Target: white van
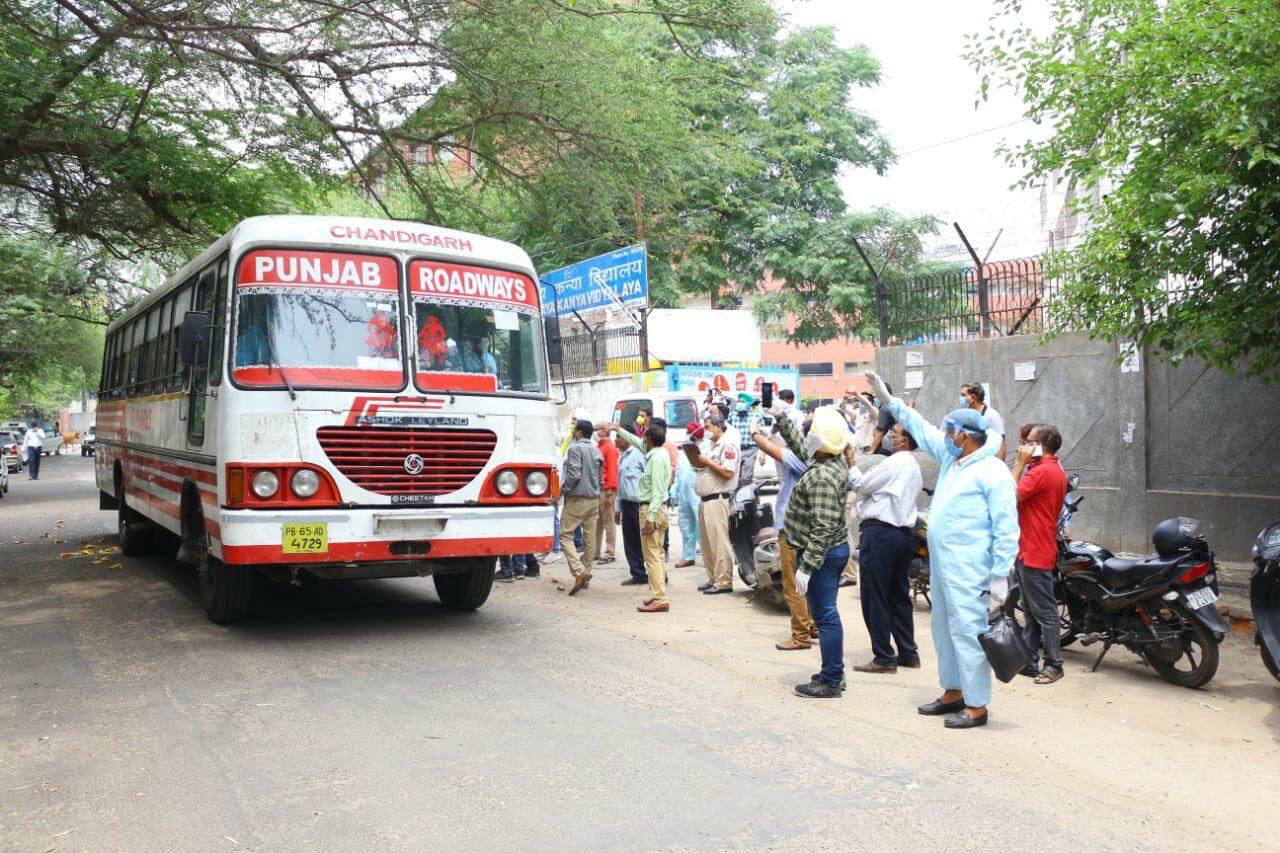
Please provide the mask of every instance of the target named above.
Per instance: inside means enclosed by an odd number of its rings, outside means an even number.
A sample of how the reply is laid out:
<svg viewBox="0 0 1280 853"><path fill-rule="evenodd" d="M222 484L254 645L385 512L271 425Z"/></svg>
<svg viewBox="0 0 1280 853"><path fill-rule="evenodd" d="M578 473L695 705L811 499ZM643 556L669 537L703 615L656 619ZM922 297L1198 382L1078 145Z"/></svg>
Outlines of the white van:
<svg viewBox="0 0 1280 853"><path fill-rule="evenodd" d="M694 392L645 391L627 395L617 400L612 408L610 419L624 427L634 429L637 414L642 410L648 410L651 415L662 417L668 425L667 437L679 445L687 439L687 424L700 420L701 397Z"/></svg>

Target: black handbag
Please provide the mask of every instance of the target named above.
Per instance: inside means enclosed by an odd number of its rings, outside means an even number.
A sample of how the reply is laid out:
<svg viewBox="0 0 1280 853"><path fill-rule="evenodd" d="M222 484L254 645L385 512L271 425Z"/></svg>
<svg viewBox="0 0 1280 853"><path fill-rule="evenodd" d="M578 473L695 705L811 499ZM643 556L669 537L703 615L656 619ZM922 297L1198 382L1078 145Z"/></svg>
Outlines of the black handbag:
<svg viewBox="0 0 1280 853"><path fill-rule="evenodd" d="M1002 682L1009 683L1032 661L1032 654L1023 637L1018 623L1001 611L995 617L987 631L977 637L997 678Z"/></svg>

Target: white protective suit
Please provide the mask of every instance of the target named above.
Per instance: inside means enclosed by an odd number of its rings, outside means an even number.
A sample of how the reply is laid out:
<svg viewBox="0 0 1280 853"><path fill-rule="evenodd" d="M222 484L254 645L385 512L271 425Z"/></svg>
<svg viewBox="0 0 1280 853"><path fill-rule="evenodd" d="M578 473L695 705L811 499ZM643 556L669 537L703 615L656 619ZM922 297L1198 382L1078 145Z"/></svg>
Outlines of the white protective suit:
<svg viewBox="0 0 1280 853"><path fill-rule="evenodd" d="M890 399L890 411L916 441L920 449L937 459L941 466L929 512L928 533L932 602L931 630L938 661L940 683L944 690L961 690L967 707L984 707L990 702L992 671L977 638L988 629L988 595L993 577L1008 577L1014 566L1019 544L1015 483L1008 468L994 455L1001 438L989 432L986 445L962 461L947 453L945 434L896 397Z"/></svg>

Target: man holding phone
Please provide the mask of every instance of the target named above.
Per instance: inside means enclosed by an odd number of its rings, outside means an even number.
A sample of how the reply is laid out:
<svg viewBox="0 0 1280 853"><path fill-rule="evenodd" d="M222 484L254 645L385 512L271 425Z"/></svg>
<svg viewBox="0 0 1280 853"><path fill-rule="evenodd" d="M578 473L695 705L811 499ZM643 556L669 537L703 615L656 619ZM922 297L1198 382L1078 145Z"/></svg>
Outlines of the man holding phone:
<svg viewBox="0 0 1280 853"><path fill-rule="evenodd" d="M1067 478L1056 456L1063 440L1057 427L1046 424L1034 424L1019 449L1013 472L1017 485L1016 495L1020 535L1018 558L1015 567L1025 609L1029 616L1023 637L1033 653L1033 661L1023 673L1034 678L1036 684L1049 684L1061 679L1064 671L1060 653L1060 618L1053 587L1053 572L1057 557L1057 523L1067 491ZM1042 646L1044 657L1044 669L1036 669Z"/></svg>

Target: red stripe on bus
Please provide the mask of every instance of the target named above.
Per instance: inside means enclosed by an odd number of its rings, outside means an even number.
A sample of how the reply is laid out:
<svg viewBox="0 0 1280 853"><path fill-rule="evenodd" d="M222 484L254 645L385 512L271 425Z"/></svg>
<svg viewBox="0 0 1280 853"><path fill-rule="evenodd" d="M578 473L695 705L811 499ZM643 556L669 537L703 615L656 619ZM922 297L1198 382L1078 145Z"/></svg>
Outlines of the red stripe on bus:
<svg viewBox="0 0 1280 853"><path fill-rule="evenodd" d="M419 372L415 374L415 385L438 391L448 391L497 392L497 377L489 374L452 373L448 372Z"/></svg>
<svg viewBox="0 0 1280 853"><path fill-rule="evenodd" d="M161 471L192 479L200 483L216 487L217 483L217 474L212 468L202 468L191 465L171 461L151 452L138 450L131 448L124 448L124 455L126 459L137 457L133 460L136 464L150 466Z"/></svg>
<svg viewBox="0 0 1280 853"><path fill-rule="evenodd" d="M287 563L291 564L345 562L364 562L507 555L545 552L552 549L552 536L532 537L453 539L430 539L430 551L424 555L393 555L390 550L391 541L363 542L330 542L328 552L321 554L284 554L282 545L223 545L223 561L229 564Z"/></svg>
<svg viewBox="0 0 1280 853"><path fill-rule="evenodd" d="M402 387L402 369L386 370L291 366L286 367L291 383L295 385L315 385L337 388L372 388L393 391ZM233 369L236 382L250 386L283 386L281 369L273 367L242 367Z"/></svg>
<svg viewBox="0 0 1280 853"><path fill-rule="evenodd" d="M134 498L139 504L158 511L175 520L181 520L180 510L177 504L140 489L134 488L129 488L125 491ZM204 530L214 539L220 541L221 537L220 523L205 516L204 521Z"/></svg>

